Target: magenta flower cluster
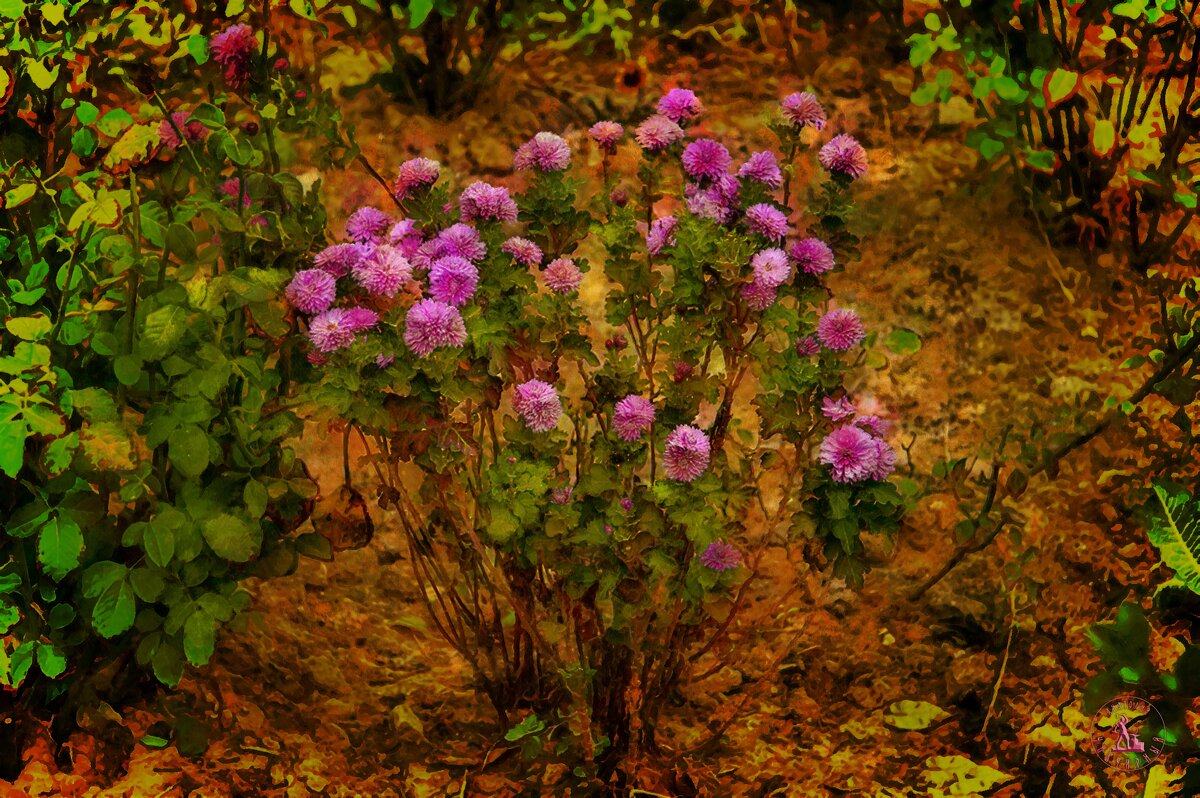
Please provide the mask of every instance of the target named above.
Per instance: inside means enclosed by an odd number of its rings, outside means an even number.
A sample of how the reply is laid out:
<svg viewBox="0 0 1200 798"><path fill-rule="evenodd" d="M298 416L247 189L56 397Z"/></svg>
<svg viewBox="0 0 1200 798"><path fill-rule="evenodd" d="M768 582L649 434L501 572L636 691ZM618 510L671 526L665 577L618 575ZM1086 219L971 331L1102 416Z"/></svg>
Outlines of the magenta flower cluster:
<svg viewBox="0 0 1200 798"><path fill-rule="evenodd" d="M854 483L885 480L894 472L897 458L895 452L885 439L890 427L885 420L875 415L856 415L857 409L848 396L837 398L825 397L821 413L838 425L820 444L819 459L821 463L828 466L833 480L842 483Z"/></svg>

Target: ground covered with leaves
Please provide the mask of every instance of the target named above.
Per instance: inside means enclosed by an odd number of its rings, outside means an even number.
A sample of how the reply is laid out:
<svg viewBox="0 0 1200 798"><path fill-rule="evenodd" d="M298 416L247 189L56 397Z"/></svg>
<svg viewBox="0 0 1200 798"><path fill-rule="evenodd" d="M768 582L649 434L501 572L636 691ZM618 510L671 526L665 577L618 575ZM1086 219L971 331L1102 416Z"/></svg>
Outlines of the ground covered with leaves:
<svg viewBox="0 0 1200 798"><path fill-rule="evenodd" d="M913 592L953 555L960 516L955 497L928 477L939 461L965 457L964 472L984 473L1004 427L1055 422L1065 409L1128 390L1135 378L1117 370L1147 312L1117 269L1099 271L1028 220L1016 186L981 179L957 120L907 103L913 75L850 32L834 41L815 33L800 56L803 75L781 68L779 54L722 49L700 59L675 52L647 52L640 67L536 54L508 69L475 109L449 122L417 115L372 89L351 98L344 111L370 163L386 174L405 158L421 153L483 178L507 171L514 147L538 129L571 130L575 142L594 119L627 116L670 84L693 87L719 119L744 130L784 93L811 86L869 150L872 167L859 196L863 254L832 286L882 338L898 330L916 333L921 346L900 346L866 370L857 393L877 395L902 433L909 479L932 490L921 498L893 550L873 550L874 566L860 592L820 572L804 548L778 538L750 556L756 576L738 629L738 659L717 664L668 711L662 760L631 764L642 796L979 795L1156 795L1179 766L1169 753L1147 771L1122 776L1092 756L1081 695L1097 664L1086 627L1109 617L1132 587L1152 582L1150 547L1130 517L1120 487L1138 472L1140 451L1133 427L1115 427L1065 460L1057 474L1035 480L1017 502L1025 522L1017 535L1004 534L917 598ZM256 611L244 630L222 638L212 667L188 674L174 702L196 714L202 755L137 745L129 762L113 762L86 730L72 738L69 763L55 762L47 737L30 741L26 770L1 796L313 796L486 796L547 794L556 773L527 769L518 746L504 741L454 653L426 628L401 531L375 509L376 535L368 547L339 553L330 564L305 560L295 576L254 586ZM338 219L362 201L387 201L363 172L323 175L331 217ZM341 471L340 432L312 426L304 452L327 494L336 490ZM325 80L345 87L371 66L348 54L345 62L325 64ZM129 727L148 726L158 706L113 709Z"/></svg>

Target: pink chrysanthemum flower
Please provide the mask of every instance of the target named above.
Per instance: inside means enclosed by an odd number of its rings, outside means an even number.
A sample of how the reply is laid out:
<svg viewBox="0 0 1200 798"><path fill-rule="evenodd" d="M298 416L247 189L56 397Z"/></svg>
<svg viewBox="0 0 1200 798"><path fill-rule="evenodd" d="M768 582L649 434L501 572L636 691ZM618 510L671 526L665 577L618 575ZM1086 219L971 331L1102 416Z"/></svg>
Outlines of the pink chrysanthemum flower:
<svg viewBox="0 0 1200 798"><path fill-rule="evenodd" d="M329 359L327 355L314 350L311 350L306 355L306 360L311 364L315 366L322 366L326 364Z"/></svg>
<svg viewBox="0 0 1200 798"><path fill-rule="evenodd" d="M379 317L376 312L366 308L358 307L352 307L347 309L344 318L346 327L352 332L358 332L368 330L376 326L379 321Z"/></svg>
<svg viewBox="0 0 1200 798"><path fill-rule="evenodd" d="M343 308L331 308L312 318L309 324L308 334L311 342L317 351L327 353L339 350L349 346L354 342L356 329L348 311Z"/></svg>
<svg viewBox="0 0 1200 798"><path fill-rule="evenodd" d="M462 191L459 200L460 215L463 221L482 220L492 220L504 222L515 222L519 213L515 201L511 198L507 189L480 181L476 181Z"/></svg>
<svg viewBox="0 0 1200 798"><path fill-rule="evenodd" d="M387 368L389 366L395 361L395 356L390 354L385 354L381 353L377 355L375 362L377 367L381 369Z"/></svg>
<svg viewBox="0 0 1200 798"><path fill-rule="evenodd" d="M541 172L561 171L569 167L571 154L567 141L557 134L541 131L527 142L521 145L515 153L513 163L514 169L521 170L534 169Z"/></svg>
<svg viewBox="0 0 1200 798"><path fill-rule="evenodd" d="M771 189L777 189L782 185L783 177L775 155L769 151L760 151L752 154L742 165L738 171L738 176L761 184Z"/></svg>
<svg viewBox="0 0 1200 798"><path fill-rule="evenodd" d="M765 310L774 304L777 298L777 292L775 288L763 284L756 281L752 281L743 285L741 293L744 300L751 309L758 311Z"/></svg>
<svg viewBox="0 0 1200 798"><path fill-rule="evenodd" d="M531 240L520 237L511 237L501 246L501 250L511 255L516 262L527 267L539 265L543 258L542 250Z"/></svg>
<svg viewBox="0 0 1200 798"><path fill-rule="evenodd" d="M698 116L704 112L704 107L693 91L681 88L672 88L660 100L657 106L658 113L677 123L682 123Z"/></svg>
<svg viewBox="0 0 1200 798"><path fill-rule="evenodd" d="M352 269L372 254L374 247L369 245L350 243L332 245L323 250L314 257L314 266L329 273L336 277L341 277L350 273Z"/></svg>
<svg viewBox="0 0 1200 798"><path fill-rule="evenodd" d="M631 394L619 401L615 406L613 418L613 427L621 439L628 442L639 440L645 432L650 429L655 417L655 408L649 400L635 394Z"/></svg>
<svg viewBox="0 0 1200 798"><path fill-rule="evenodd" d="M371 294L390 298L396 295L412 279L412 265L398 248L386 244L373 248L371 253L356 263L352 268L355 280Z"/></svg>
<svg viewBox="0 0 1200 798"><path fill-rule="evenodd" d="M158 136L163 145L173 149L179 147L182 142L176 128L183 133L183 140L190 142L204 141L208 134L208 128L198 120L189 121L190 113L186 111L176 111L171 114L169 119L163 119L157 130Z"/></svg>
<svg viewBox="0 0 1200 798"><path fill-rule="evenodd" d="M401 164L394 185L394 193L397 199L403 200L436 183L440 175L440 165L438 161L422 157L407 160Z"/></svg>
<svg viewBox="0 0 1200 798"><path fill-rule="evenodd" d="M810 237L793 242L790 252L791 258L802 271L808 274L819 274L830 271L835 265L834 254L829 246L819 238Z"/></svg>
<svg viewBox="0 0 1200 798"><path fill-rule="evenodd" d="M347 220L345 227L346 236L356 242L367 243L382 241L394 223L391 217L382 211L372 206L363 206L354 212Z"/></svg>
<svg viewBox="0 0 1200 798"><path fill-rule="evenodd" d="M847 134L842 134L835 137L822 147L818 154L818 159L821 165L831 174L845 177L852 180L860 178L868 171L868 161L866 151L857 140Z"/></svg>
<svg viewBox="0 0 1200 798"><path fill-rule="evenodd" d="M463 320L457 308L433 299L419 301L409 309L405 322L404 340L407 346L420 358L424 358L440 347L460 347L467 341L467 334Z"/></svg>
<svg viewBox="0 0 1200 798"><path fill-rule="evenodd" d="M865 329L858 314L851 310L843 309L836 309L828 312L819 320L817 330L817 337L821 344L827 348L836 351L847 351L858 345L866 337Z"/></svg>
<svg viewBox="0 0 1200 798"><path fill-rule="evenodd" d="M752 257L751 262L755 282L773 289L785 284L791 275L791 267L786 254L783 250L776 248L770 248L759 251Z"/></svg>
<svg viewBox="0 0 1200 798"><path fill-rule="evenodd" d="M789 95L782 100L780 106L784 117L796 128L811 127L815 130L819 131L823 129L827 122L826 111L817 99L815 95L809 92L797 92Z"/></svg>
<svg viewBox="0 0 1200 798"><path fill-rule="evenodd" d="M686 361L675 361L672 365L672 379L675 383L679 383L691 377L694 372L694 366Z"/></svg>
<svg viewBox="0 0 1200 798"><path fill-rule="evenodd" d="M731 175L723 175L707 186L689 183L685 188L685 199L689 210L692 214L702 218L708 218L723 224L728 224L736 218L738 212L740 184L737 178Z"/></svg>
<svg viewBox="0 0 1200 798"><path fill-rule="evenodd" d="M479 275L475 266L465 258L451 255L437 259L433 264L429 272L430 292L434 299L456 307L464 306L474 295L477 288Z"/></svg>
<svg viewBox="0 0 1200 798"><path fill-rule="evenodd" d="M476 230L469 225L462 223L457 223L441 231L436 237L438 257L444 257L451 256L465 259L474 263L484 258L487 252L487 248Z"/></svg>
<svg viewBox="0 0 1200 798"><path fill-rule="evenodd" d="M569 258L559 258L552 261L545 269L543 273L543 279L546 285L550 290L562 295L568 295L576 292L582 282L583 276L580 270L573 260Z"/></svg>
<svg viewBox="0 0 1200 798"><path fill-rule="evenodd" d="M550 499L553 504L560 505L565 505L570 503L573 492L573 486L567 486L563 487L556 487L551 490Z"/></svg>
<svg viewBox="0 0 1200 798"><path fill-rule="evenodd" d="M685 134L681 127L675 122L663 115L654 115L643 121L635 130L635 138L644 150L654 152L663 150L683 138Z"/></svg>
<svg viewBox="0 0 1200 798"><path fill-rule="evenodd" d="M872 480L884 481L895 471L897 459L896 453L889 444L879 438L874 439L877 456L877 463L870 476Z"/></svg>
<svg viewBox="0 0 1200 798"><path fill-rule="evenodd" d="M820 346L814 336L806 336L797 340L796 345L796 352L801 357L812 357L818 355L820 351Z"/></svg>
<svg viewBox="0 0 1200 798"><path fill-rule="evenodd" d="M746 221L749 228L753 231L766 238L778 241L783 239L787 235L788 224L786 215L773 205L766 203L761 203L752 206L746 210Z"/></svg>
<svg viewBox="0 0 1200 798"><path fill-rule="evenodd" d="M397 247L408 257L425 241L420 231L417 227L416 222L410 219L402 219L394 224L389 231L387 237L387 242L393 246Z"/></svg>
<svg viewBox="0 0 1200 798"><path fill-rule="evenodd" d="M695 179L716 179L726 174L732 159L727 149L720 143L712 139L702 138L689 143L682 156L682 162L687 173Z"/></svg>
<svg viewBox="0 0 1200 798"><path fill-rule="evenodd" d="M866 432L852 425L846 425L837 428L827 436L821 444L819 458L821 463L830 466L832 479L837 482L848 483L860 482L870 477L878 465L879 452L876 440Z"/></svg>
<svg viewBox="0 0 1200 798"><path fill-rule="evenodd" d="M675 480L686 482L694 481L707 469L710 458L711 444L706 434L696 427L688 425L678 425L668 436L665 443L663 462L668 477Z"/></svg>
<svg viewBox="0 0 1200 798"><path fill-rule="evenodd" d="M336 278L324 270L318 269L307 269L296 273L285 290L285 296L292 306L301 312L310 315L327 310L336 298Z"/></svg>
<svg viewBox="0 0 1200 798"><path fill-rule="evenodd" d="M253 203L247 189L243 195L242 181L238 178L228 178L219 185L220 192L236 201L240 196L242 205L247 208Z"/></svg>
<svg viewBox="0 0 1200 798"><path fill-rule="evenodd" d="M589 135L603 151L610 154L615 151L617 145L624 134L623 126L613 121L605 121L596 122L588 131Z"/></svg>
<svg viewBox="0 0 1200 798"><path fill-rule="evenodd" d="M229 25L224 31L213 36L208 44L213 60L224 68L224 76L228 85L235 89L240 87L249 76L249 66L257 46L252 29L246 24Z"/></svg>
<svg viewBox="0 0 1200 798"><path fill-rule="evenodd" d="M879 416L871 415L861 415L853 421L854 425L866 431L873 436L881 439L887 436L891 426L889 422Z"/></svg>
<svg viewBox="0 0 1200 798"><path fill-rule="evenodd" d="M652 255L660 254L664 248L675 245L675 234L678 224L678 219L673 216L666 216L654 220L651 224L650 228L646 235L646 244L648 252Z"/></svg>
<svg viewBox="0 0 1200 798"><path fill-rule="evenodd" d="M822 414L826 417L836 422L852 417L856 413L856 408L847 395L835 400L827 396L822 400Z"/></svg>
<svg viewBox="0 0 1200 798"><path fill-rule="evenodd" d="M514 391L513 406L524 422L533 432L546 432L556 427L562 414L561 402L553 386L543 381L534 379L517 386Z"/></svg>
<svg viewBox="0 0 1200 798"><path fill-rule="evenodd" d="M441 244L435 237L421 243L409 258L415 269L428 270L436 259L441 256Z"/></svg>
<svg viewBox="0 0 1200 798"><path fill-rule="evenodd" d="M720 540L711 543L700 556L701 564L712 570L723 572L737 568L742 563L742 556L735 547Z"/></svg>

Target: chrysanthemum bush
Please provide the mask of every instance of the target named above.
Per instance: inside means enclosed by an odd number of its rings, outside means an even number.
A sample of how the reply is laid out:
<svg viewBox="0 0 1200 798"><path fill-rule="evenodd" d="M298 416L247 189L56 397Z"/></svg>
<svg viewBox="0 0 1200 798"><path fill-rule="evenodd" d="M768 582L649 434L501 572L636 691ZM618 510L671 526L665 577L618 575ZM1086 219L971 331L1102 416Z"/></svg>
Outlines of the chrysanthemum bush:
<svg viewBox="0 0 1200 798"><path fill-rule="evenodd" d="M812 94L793 94L771 113L782 152L735 153L713 137L690 137L686 127L705 112L695 93L675 88L632 131L602 120L573 146L555 133L540 132L516 151L510 187L448 175L428 158L400 164L390 206L355 210L340 237L293 277L285 292L302 321L312 384L306 397L362 437L382 505L393 512L409 540L416 582L438 630L467 661L505 724L511 738L572 747L603 776L630 746L653 749L660 712L702 660L726 646L769 535L815 552L841 579L860 584L866 565L862 534L894 532L904 502L888 479L897 464L886 419L861 411L842 385L873 339L855 310L835 302L823 280L854 250L846 224L854 183L867 170L867 153L847 134L824 139L825 111ZM784 201L796 195L795 159L812 148L819 153L813 215ZM639 154L636 175L618 174L615 165L620 150Z"/></svg>

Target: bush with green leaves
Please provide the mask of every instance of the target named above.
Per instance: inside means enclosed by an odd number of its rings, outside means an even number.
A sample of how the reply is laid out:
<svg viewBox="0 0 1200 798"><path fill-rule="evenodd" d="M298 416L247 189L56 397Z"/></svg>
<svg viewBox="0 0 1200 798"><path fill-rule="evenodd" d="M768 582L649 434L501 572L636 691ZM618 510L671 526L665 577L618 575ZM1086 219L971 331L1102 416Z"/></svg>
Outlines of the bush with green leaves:
<svg viewBox="0 0 1200 798"><path fill-rule="evenodd" d="M1057 228L1065 223L1071 238L1099 249L1115 243L1139 272L1181 259L1179 244L1197 213L1196 161L1192 153L1200 139L1189 112L1198 97L1197 18L1193 5L1175 0L1142 0L1116 3L1076 0L971 2L967 0L940 0L928 4L923 30L909 36L910 60L919 73L911 99L918 104L967 105L977 120L966 138L987 163L1010 166L1032 198L1034 212Z"/></svg>
<svg viewBox="0 0 1200 798"><path fill-rule="evenodd" d="M732 628L771 541L802 548L851 584L860 584L868 564L863 534L892 536L905 502L888 478L896 464L885 420L846 393L843 379L864 360L873 339L853 310L836 306L824 278L851 258L856 239L849 225L854 181L867 170L867 154L849 135L834 136L820 148L821 177L804 212L795 205L796 160L823 133L826 112L810 93L790 95L773 123L785 158L768 151L749 154L738 167L725 145L683 130L704 109L693 92L674 88L629 138L617 122L597 122L583 148L541 131L515 153L515 190L479 181L452 189L437 162L420 157L402 164L392 192L398 213L362 206L346 221L345 241L331 246L294 277L285 294L307 321L308 398L368 450L360 465L374 475L379 502L407 536L415 578L437 630L465 658L512 740L522 740L527 754L574 758L577 777L606 779L630 749L655 750L659 715L708 655L729 655ZM640 152L636 176L616 173L614 155L621 147Z"/></svg>
<svg viewBox="0 0 1200 798"><path fill-rule="evenodd" d="M285 401L290 377L279 347L293 327L278 291L299 262L322 244L325 216L314 185L306 185L283 169L301 141L315 160L343 157L336 110L289 75L281 54L244 24L209 30L169 4L141 7L83 1L68 5L5 4L0 28L15 65L0 122L0 257L4 279L0 295L0 683L20 707L60 709L65 719L100 694L114 702L148 673L167 686L178 683L186 666L208 662L218 634L249 605L244 579L289 573L301 553L326 553L324 539L299 532L316 487L290 447L303 425Z"/></svg>

